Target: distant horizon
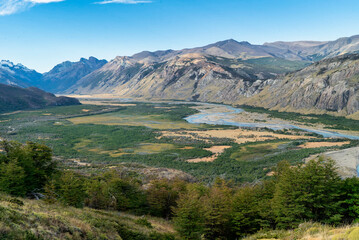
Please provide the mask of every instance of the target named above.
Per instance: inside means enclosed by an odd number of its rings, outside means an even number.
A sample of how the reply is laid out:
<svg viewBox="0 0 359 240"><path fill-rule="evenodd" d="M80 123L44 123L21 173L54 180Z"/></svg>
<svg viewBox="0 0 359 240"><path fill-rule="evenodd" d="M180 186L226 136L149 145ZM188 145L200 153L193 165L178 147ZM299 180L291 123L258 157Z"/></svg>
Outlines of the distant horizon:
<svg viewBox="0 0 359 240"><path fill-rule="evenodd" d="M20 63L39 72L47 72L55 65L67 60L75 61L83 57L95 56L100 59L110 60L118 56L130 56L143 50L152 51L163 49L181 49L202 46L227 39L235 39L239 41L247 41L253 44L260 45L266 42L285 41L328 41L351 36L359 33L359 13L359 1L353 0L290 0L198 0L194 1L190 0L0 0L0 59L7 59L15 63Z"/></svg>
<svg viewBox="0 0 359 240"><path fill-rule="evenodd" d="M175 49L171 48L167 49L145 50L140 51L127 55L117 55L112 58L109 59L103 58L96 56L91 55L78 57L77 59L71 59L73 60L68 59L61 61L56 64L52 66L46 71L43 72L38 70L39 69L32 68L21 62L17 62L13 61L10 59L0 59L0 61L9 61L13 63L15 65L23 65L31 70L34 70L42 74L48 72L53 69L56 65L69 61L70 62L78 62L82 59L84 59L88 60L92 57L93 57L99 60L105 60L109 62L117 57L125 57L123 56L130 57L139 53L149 51L147 52L166 51L175 51L194 48L199 47L203 47L212 44L225 41L232 40L239 42L248 42L252 45L263 45L267 43L284 42L328 42L337 40L341 38L347 38L357 36L359 36L359 34L355 34L350 36L345 36L334 39L326 40L300 40L288 41L278 40L269 42L257 43L252 43L248 41L244 40L239 40L232 38L216 41L217 42L208 43L202 46L197 46L187 47Z"/></svg>

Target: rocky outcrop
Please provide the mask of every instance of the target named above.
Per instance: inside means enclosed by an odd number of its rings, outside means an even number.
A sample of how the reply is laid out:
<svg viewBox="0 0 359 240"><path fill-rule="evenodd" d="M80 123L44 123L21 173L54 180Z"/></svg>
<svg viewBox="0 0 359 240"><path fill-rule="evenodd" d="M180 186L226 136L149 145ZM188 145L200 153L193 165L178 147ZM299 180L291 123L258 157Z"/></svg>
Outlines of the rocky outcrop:
<svg viewBox="0 0 359 240"><path fill-rule="evenodd" d="M311 112L321 110L339 113L343 115L353 114L359 110L359 54L353 54L351 55L346 55L320 61L309 66L297 72L292 73L274 81L266 81L262 83L267 85L260 93L244 102L248 104L274 109L293 111L306 111Z"/></svg>

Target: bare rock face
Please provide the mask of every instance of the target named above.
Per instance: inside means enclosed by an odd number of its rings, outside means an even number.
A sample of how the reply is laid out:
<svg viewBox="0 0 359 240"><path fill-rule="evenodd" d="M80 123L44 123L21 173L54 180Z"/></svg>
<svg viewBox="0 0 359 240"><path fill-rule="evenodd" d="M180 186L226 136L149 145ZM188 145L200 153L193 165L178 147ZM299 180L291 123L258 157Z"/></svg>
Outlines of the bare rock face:
<svg viewBox="0 0 359 240"><path fill-rule="evenodd" d="M226 102L234 102L243 97L248 97L258 93L262 86L263 79L276 78L279 73L274 73L268 70L262 70L260 66L256 63L248 62L244 60L232 60L224 58L205 55L198 53L188 53L182 55L176 56L167 61L158 63L151 63L139 61L131 57L118 57L100 69L80 80L79 83L69 90L69 93L114 93L122 96L131 97L137 97L155 99L169 99Z"/></svg>
<svg viewBox="0 0 359 240"><path fill-rule="evenodd" d="M297 72L289 74L282 78L274 82L262 90L259 94L248 100L251 105L260 106L268 108L287 110L325 110L325 111L342 113L343 115L352 114L359 110L359 54L346 55L318 62Z"/></svg>

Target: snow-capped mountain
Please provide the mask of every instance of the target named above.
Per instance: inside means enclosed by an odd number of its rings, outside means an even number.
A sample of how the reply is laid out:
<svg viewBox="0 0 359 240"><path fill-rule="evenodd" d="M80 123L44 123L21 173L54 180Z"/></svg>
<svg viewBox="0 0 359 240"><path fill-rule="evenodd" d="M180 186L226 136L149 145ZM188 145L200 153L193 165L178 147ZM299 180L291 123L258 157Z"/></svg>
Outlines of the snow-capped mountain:
<svg viewBox="0 0 359 240"><path fill-rule="evenodd" d="M1 60L0 63L0 83L1 83L23 87L38 86L39 82L41 81L42 75L34 70L32 70L28 68L21 64L14 64L13 62L6 60Z"/></svg>

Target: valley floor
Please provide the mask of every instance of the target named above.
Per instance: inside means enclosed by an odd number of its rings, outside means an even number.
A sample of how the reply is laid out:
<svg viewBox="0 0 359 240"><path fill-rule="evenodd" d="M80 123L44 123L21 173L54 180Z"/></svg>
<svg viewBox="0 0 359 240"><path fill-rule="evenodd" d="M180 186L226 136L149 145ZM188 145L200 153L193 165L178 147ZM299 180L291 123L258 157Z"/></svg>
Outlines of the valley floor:
<svg viewBox="0 0 359 240"><path fill-rule="evenodd" d="M100 99L82 99L83 105L75 106L50 108L42 110L14 112L0 115L0 133L2 137L9 140L41 142L53 148L55 156L65 169L69 168L88 173L98 172L105 168L131 169L138 172L145 167L175 169L166 171L171 177L175 175L210 182L220 176L240 182L250 182L270 176L271 170L279 161L287 160L293 165L308 157L330 151L339 150L359 145L355 140L325 138L317 134L304 131L300 129L286 129L293 124L301 124L307 128L313 128L321 126L320 131L331 132L332 130L325 129L322 123L312 123L297 121L271 116L270 113L237 110L223 105L174 102L130 102L130 99ZM357 167L353 166L349 171L351 175L355 175ZM229 125L234 122L242 123L241 127ZM300 116L306 121L307 116Z"/></svg>

